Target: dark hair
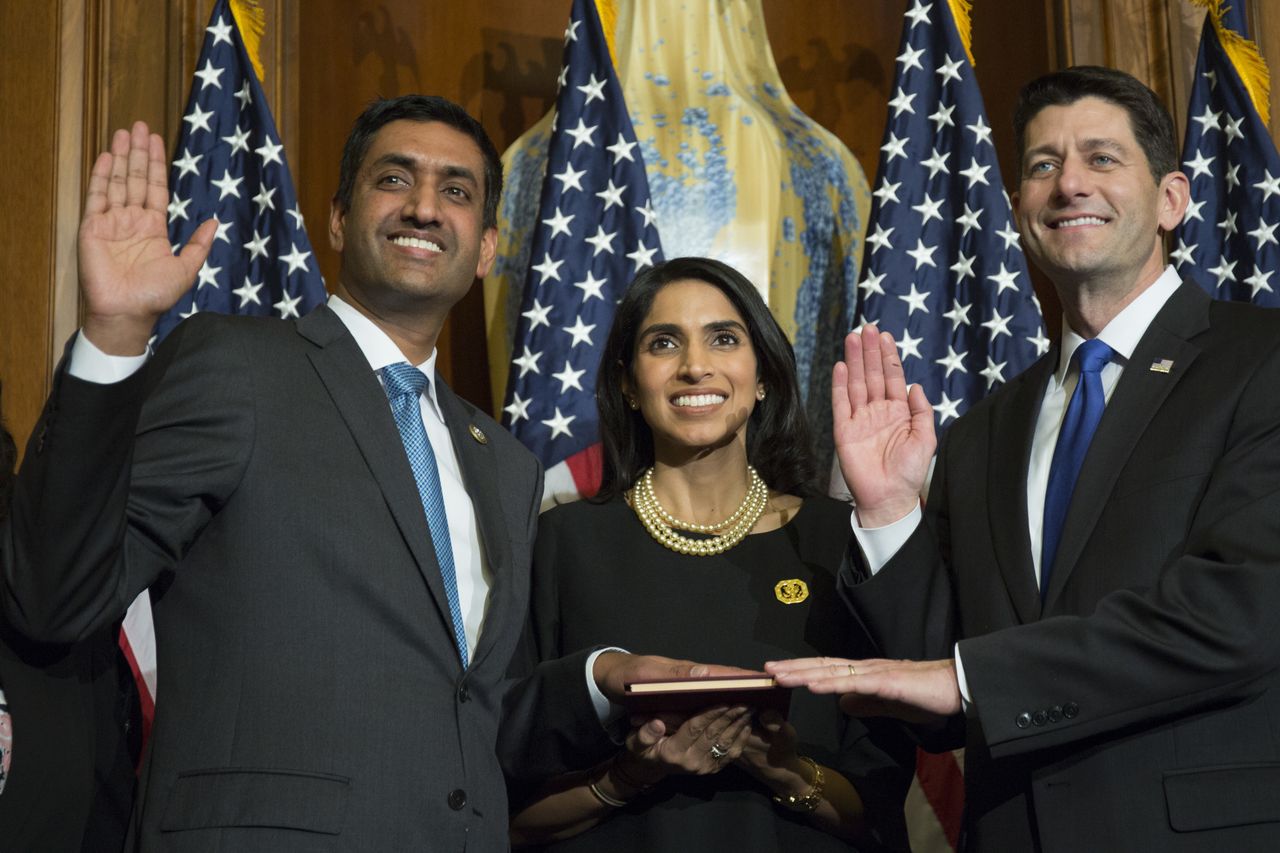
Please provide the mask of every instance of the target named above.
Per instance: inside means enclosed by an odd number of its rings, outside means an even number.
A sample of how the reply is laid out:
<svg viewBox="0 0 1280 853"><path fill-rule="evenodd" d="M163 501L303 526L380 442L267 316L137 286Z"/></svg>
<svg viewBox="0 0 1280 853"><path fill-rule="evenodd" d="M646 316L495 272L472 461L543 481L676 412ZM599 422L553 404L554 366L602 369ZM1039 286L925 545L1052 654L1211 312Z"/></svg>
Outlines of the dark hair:
<svg viewBox="0 0 1280 853"><path fill-rule="evenodd" d="M799 391L793 348L754 286L745 276L727 265L709 258L676 258L643 271L631 282L618 306L602 355L595 388L603 450L602 486L595 499L605 501L630 489L642 471L655 463L653 434L639 411L630 409L623 390L624 379L632 379L637 337L658 291L677 280L691 279L704 282L720 290L743 316L758 365L758 374L767 394L754 408L747 423L747 457L767 485L779 492L807 496L815 493L816 469L809 426Z"/></svg>
<svg viewBox="0 0 1280 853"><path fill-rule="evenodd" d="M349 209L357 174L373 139L382 127L394 121L441 122L471 137L481 151L484 161L484 194L483 227L497 228L497 209L503 182L503 171L500 156L483 127L460 106L442 97L416 94L375 100L357 117L344 145L341 161L339 182L334 201L342 211Z"/></svg>
<svg viewBox="0 0 1280 853"><path fill-rule="evenodd" d="M1129 74L1113 69L1096 66L1075 66L1039 77L1022 88L1014 112L1015 141L1020 170L1026 152L1025 131L1029 122L1045 107L1070 105L1085 97L1096 97L1122 107L1128 115L1132 132L1143 151L1154 179L1158 184L1168 173L1178 170L1178 154L1173 121L1168 111L1153 91Z"/></svg>

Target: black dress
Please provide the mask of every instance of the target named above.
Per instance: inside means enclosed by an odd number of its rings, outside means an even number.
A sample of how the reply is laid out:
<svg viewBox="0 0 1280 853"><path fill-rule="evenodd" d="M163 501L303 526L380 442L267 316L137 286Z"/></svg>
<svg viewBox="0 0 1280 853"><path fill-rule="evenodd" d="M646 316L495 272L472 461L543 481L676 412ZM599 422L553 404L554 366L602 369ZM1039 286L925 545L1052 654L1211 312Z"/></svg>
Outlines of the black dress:
<svg viewBox="0 0 1280 853"><path fill-rule="evenodd" d="M836 575L851 538L848 506L828 498L808 498L790 522L776 531L751 535L724 554L707 557L685 556L666 549L650 537L628 505L620 498L601 505L576 501L541 515L535 551L531 625L538 656L545 660L591 646L615 645L639 652L759 669L766 660L818 655L856 656L870 652L858 646L850 615L836 592ZM556 851L638 851L727 850L737 852L850 850L849 845L773 804L768 789L732 765L717 774L701 777L674 775L585 833L544 848ZM799 734L798 752L842 773L860 791L877 838L891 849L907 849L901 807L911 778L914 748L892 723L851 719L839 711L835 697L794 691L789 717Z"/></svg>

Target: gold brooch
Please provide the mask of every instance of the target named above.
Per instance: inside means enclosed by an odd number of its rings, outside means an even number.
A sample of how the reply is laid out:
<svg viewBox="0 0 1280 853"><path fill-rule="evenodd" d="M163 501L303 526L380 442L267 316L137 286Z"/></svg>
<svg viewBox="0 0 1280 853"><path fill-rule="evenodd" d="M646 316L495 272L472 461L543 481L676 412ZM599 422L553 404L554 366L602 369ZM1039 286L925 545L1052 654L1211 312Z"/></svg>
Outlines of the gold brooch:
<svg viewBox="0 0 1280 853"><path fill-rule="evenodd" d="M483 445L488 443L488 438L480 428L474 424L470 424L468 428L471 435L475 441Z"/></svg>
<svg viewBox="0 0 1280 853"><path fill-rule="evenodd" d="M780 581L774 587L775 596L781 602L788 605L798 604L806 600L810 594L807 585L802 579L793 578Z"/></svg>

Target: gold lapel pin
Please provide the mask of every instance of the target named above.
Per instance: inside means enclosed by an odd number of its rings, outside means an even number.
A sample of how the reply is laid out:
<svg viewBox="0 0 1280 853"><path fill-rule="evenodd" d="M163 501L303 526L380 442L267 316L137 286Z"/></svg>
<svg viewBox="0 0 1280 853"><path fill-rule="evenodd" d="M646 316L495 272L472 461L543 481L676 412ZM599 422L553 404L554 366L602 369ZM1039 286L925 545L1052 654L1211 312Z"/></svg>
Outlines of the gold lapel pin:
<svg viewBox="0 0 1280 853"><path fill-rule="evenodd" d="M1157 359L1150 365L1149 371L1165 374L1170 373L1175 361L1169 359Z"/></svg>
<svg viewBox="0 0 1280 853"><path fill-rule="evenodd" d="M780 581L774 587L775 597L781 602L788 605L801 603L809 597L809 590L807 584L801 579L793 578Z"/></svg>
<svg viewBox="0 0 1280 853"><path fill-rule="evenodd" d="M480 444L484 445L488 443L488 439L484 432L479 427L474 424L469 424L468 428L470 433L474 440Z"/></svg>

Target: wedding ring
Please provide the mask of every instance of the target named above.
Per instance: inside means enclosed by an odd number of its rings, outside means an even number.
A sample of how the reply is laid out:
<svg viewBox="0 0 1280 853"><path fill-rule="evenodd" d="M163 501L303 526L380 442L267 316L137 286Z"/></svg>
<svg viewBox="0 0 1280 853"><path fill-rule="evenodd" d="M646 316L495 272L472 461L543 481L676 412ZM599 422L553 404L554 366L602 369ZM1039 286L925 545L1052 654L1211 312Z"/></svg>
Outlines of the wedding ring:
<svg viewBox="0 0 1280 853"><path fill-rule="evenodd" d="M853 664L848 664L849 676L857 676L857 671Z"/></svg>
<svg viewBox="0 0 1280 853"><path fill-rule="evenodd" d="M716 742L711 746L710 751L711 756L717 761L722 759L729 754L729 749Z"/></svg>

